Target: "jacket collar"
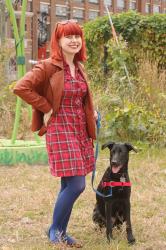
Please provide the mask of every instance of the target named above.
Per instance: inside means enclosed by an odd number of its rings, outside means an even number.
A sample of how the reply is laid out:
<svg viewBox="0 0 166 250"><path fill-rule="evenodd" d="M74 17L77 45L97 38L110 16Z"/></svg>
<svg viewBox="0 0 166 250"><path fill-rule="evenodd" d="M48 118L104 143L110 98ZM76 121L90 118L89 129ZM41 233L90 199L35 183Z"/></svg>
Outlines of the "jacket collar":
<svg viewBox="0 0 166 250"><path fill-rule="evenodd" d="M52 63L52 64L61 68L62 70L64 68L63 61L56 60L50 57L51 58L45 59L47 60ZM81 72L84 71L83 68L82 64L79 62L77 63L79 64L77 64L79 68L81 71Z"/></svg>
<svg viewBox="0 0 166 250"><path fill-rule="evenodd" d="M63 61L56 60L50 57L47 59L46 60L48 61L52 64L59 67L59 68L63 69L64 68L63 65Z"/></svg>
<svg viewBox="0 0 166 250"><path fill-rule="evenodd" d="M48 61L52 64L62 69L63 71L64 68L63 61L56 60L50 57L51 58L45 59ZM88 80L86 74L85 74L83 65L79 62L77 64L79 69L86 81Z"/></svg>

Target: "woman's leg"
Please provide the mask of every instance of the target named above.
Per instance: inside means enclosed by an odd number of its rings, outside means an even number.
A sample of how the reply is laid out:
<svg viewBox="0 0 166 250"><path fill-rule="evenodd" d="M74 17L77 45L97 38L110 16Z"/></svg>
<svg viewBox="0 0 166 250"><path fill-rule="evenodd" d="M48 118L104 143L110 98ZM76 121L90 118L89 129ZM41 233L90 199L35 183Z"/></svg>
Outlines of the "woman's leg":
<svg viewBox="0 0 166 250"><path fill-rule="evenodd" d="M59 193L57 199L56 203L57 203L60 195L67 186L66 182L64 178L61 178L61 185ZM55 230L52 230L50 226L49 232L48 230L48 235L51 241L55 241ZM54 209L55 211L55 208ZM58 239L57 240L58 242Z"/></svg>
<svg viewBox="0 0 166 250"><path fill-rule="evenodd" d="M66 180L63 178L61 178L61 186L57 199L58 200L60 194L67 186Z"/></svg>
<svg viewBox="0 0 166 250"><path fill-rule="evenodd" d="M64 178L64 180L62 180L66 183L67 181L69 190L71 188L70 186L70 182L71 184L71 185L74 190L77 190L78 187L78 191L79 193L79 189L82 188L83 188L82 192L84 191L85 185L85 176L77 176L78 178L71 178L71 180L68 180L68 178ZM67 227L70 217L72 211L72 207L74 206L71 206L69 210L68 208L68 211L64 217L64 218L61 224L61 231L63 231L63 234L66 234L66 231ZM78 195L78 197L80 193L81 195L81 191ZM73 179L74 179L74 183L73 184Z"/></svg>
<svg viewBox="0 0 166 250"><path fill-rule="evenodd" d="M53 237L51 236L54 236L56 231L62 232L62 230L64 234L66 232L66 228L70 217L73 205L76 200L83 191L84 191L85 187L85 176L75 176L71 177L63 177L63 183L67 184L66 185L66 187L59 193L57 201L55 205L53 216L53 222L50 228L50 240L54 241Z"/></svg>

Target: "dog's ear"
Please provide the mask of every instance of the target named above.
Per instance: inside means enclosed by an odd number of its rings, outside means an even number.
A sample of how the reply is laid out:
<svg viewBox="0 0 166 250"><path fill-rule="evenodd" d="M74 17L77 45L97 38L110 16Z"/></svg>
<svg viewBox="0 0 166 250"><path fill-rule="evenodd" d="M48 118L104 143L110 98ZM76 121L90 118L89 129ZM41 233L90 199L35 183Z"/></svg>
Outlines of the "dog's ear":
<svg viewBox="0 0 166 250"><path fill-rule="evenodd" d="M137 154L137 150L129 143L125 143L125 145L128 149L130 152L132 150L136 152Z"/></svg>
<svg viewBox="0 0 166 250"><path fill-rule="evenodd" d="M111 142L111 141L107 143L102 145L101 149L103 150L104 149L107 147L111 150L113 146L115 143L116 142Z"/></svg>

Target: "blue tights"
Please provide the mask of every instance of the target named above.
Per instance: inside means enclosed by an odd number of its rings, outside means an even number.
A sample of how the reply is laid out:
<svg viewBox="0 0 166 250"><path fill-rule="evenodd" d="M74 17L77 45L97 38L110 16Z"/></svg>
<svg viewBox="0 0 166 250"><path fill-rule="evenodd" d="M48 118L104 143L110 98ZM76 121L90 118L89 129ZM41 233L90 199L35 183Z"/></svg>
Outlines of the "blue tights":
<svg viewBox="0 0 166 250"><path fill-rule="evenodd" d="M81 193L84 191L85 187L85 176L72 176L70 177L62 177L61 180L61 187L55 206L53 214L53 220L49 233L50 240L54 241L56 231L63 232L63 234L66 234L66 231L69 220L74 203Z"/></svg>

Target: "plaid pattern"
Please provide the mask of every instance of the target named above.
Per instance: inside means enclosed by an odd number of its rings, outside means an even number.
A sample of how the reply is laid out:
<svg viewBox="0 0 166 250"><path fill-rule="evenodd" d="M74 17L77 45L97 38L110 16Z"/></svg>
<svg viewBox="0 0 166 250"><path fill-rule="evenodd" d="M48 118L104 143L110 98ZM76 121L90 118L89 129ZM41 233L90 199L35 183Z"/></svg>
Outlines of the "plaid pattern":
<svg viewBox="0 0 166 250"><path fill-rule="evenodd" d="M64 91L59 112L52 118L47 128L46 138L46 142L48 154L50 169L52 175L61 177L68 176L85 175L92 171L94 167L94 155L92 142L87 133L86 128L86 119L83 107L84 98L86 94L87 88L87 84L76 66L75 80L71 75L69 67L66 63L64 66L65 72L65 76Z"/></svg>

